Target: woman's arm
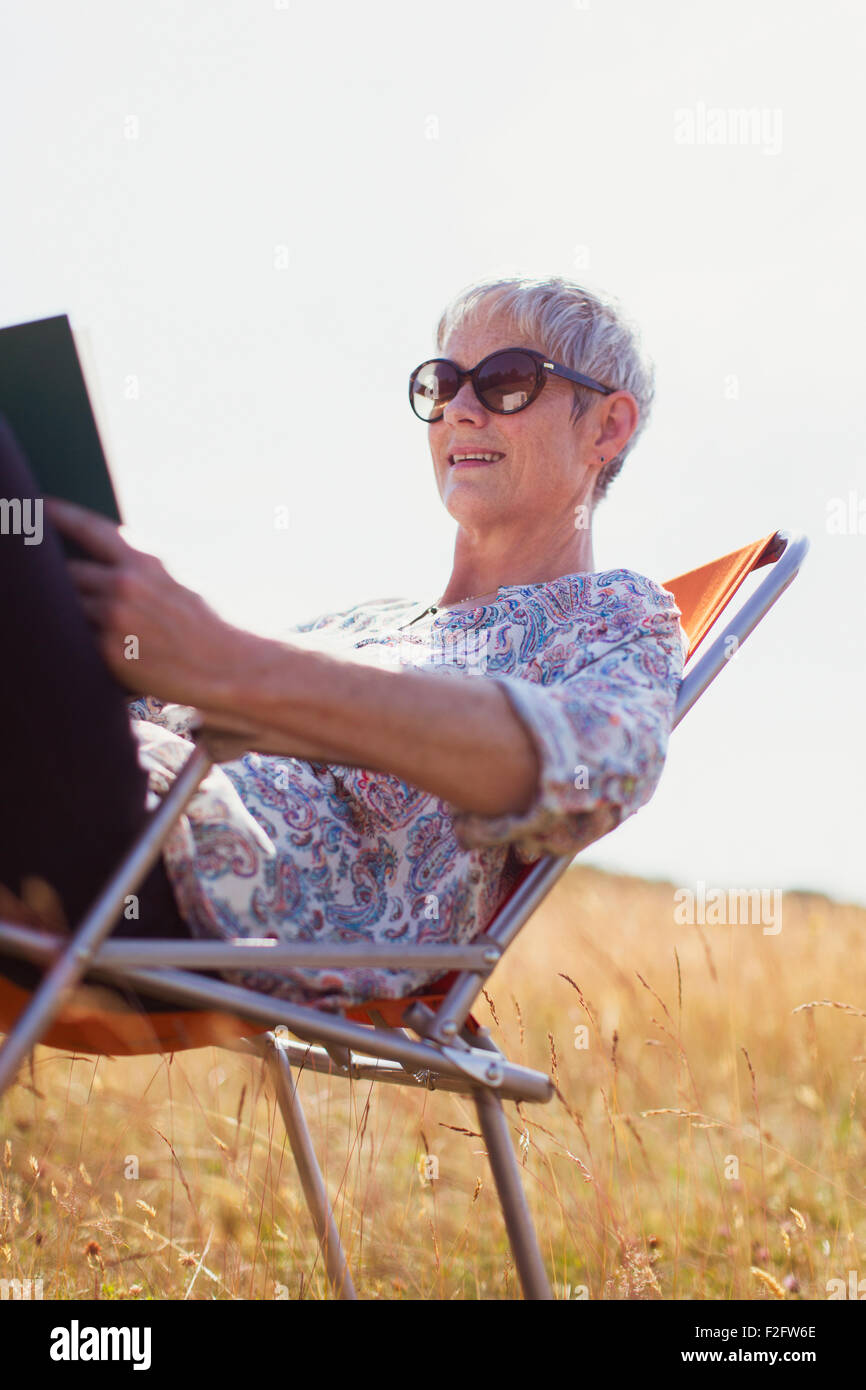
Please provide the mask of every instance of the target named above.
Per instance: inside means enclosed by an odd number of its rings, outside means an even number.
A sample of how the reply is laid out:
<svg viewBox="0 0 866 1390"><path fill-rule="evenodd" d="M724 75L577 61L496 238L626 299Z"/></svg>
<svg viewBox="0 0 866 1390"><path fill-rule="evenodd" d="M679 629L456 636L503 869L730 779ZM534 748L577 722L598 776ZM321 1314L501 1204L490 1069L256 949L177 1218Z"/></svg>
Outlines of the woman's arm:
<svg viewBox="0 0 866 1390"><path fill-rule="evenodd" d="M93 561L72 560L67 563L87 616L96 627L103 657L117 679L128 688L199 709L207 725L236 732L245 748L391 773L466 812L488 815L519 813L528 807L536 791L540 763L533 742L502 689L482 678L378 668L243 631L223 621L197 594L174 581L159 560L130 546L114 523L74 504L50 498L44 507L51 522L95 556Z"/></svg>
<svg viewBox="0 0 866 1390"><path fill-rule="evenodd" d="M317 761L384 771L439 797L461 810L488 816L526 810L535 793L538 776L538 757L529 735L502 689L478 676L461 678L410 670L384 669L236 631L226 647L232 674L220 682L212 697L197 703L207 727L234 729L255 739L242 746Z"/></svg>

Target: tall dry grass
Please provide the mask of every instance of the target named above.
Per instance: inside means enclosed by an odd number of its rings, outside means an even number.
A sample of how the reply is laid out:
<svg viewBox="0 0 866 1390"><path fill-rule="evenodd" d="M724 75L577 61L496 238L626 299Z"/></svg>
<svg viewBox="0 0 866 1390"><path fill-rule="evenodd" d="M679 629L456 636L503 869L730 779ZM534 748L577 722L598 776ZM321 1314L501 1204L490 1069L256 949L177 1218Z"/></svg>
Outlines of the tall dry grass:
<svg viewBox="0 0 866 1390"><path fill-rule="evenodd" d="M866 910L807 895L785 894L782 933L764 936L759 926L674 926L672 887L576 867L565 877L492 977L476 1014L513 1059L551 1073L559 1093L549 1106L506 1106L546 1263L559 1297L700 1299L825 1298L829 1279L866 1276L865 1117L861 1083L866 1062L866 980L860 962ZM89 1059L41 1049L0 1108L0 1278L42 1278L45 1298L327 1298L329 1291L271 1089L256 1061L217 1050L132 1060ZM473 1107L465 1097L304 1075L299 1085L360 1295L365 1298L446 1299L520 1297ZM423 1180L424 1155L438 1161L438 1179Z"/></svg>

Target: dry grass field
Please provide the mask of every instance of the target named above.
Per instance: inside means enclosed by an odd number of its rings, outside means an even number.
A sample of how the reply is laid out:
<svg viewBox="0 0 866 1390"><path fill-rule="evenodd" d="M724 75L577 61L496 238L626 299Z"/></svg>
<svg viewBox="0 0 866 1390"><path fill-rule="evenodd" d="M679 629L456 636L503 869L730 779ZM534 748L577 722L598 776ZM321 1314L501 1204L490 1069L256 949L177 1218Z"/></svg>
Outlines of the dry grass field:
<svg viewBox="0 0 866 1390"><path fill-rule="evenodd" d="M765 936L759 926L675 926L672 886L575 867L565 877L489 982L487 1000L476 1012L513 1059L550 1072L559 1094L548 1106L507 1108L547 1266L560 1299L825 1299L829 1280L866 1277L866 1036L866 974L860 965L866 910L806 894L784 895L782 932ZM131 1060L89 1059L41 1049L0 1108L0 1279L42 1278L45 1299L321 1299L330 1297L270 1088L252 1059L218 1050ZM359 1291L367 1299L513 1299L520 1295L473 1110L462 1096L356 1083L305 1074L300 1088Z"/></svg>

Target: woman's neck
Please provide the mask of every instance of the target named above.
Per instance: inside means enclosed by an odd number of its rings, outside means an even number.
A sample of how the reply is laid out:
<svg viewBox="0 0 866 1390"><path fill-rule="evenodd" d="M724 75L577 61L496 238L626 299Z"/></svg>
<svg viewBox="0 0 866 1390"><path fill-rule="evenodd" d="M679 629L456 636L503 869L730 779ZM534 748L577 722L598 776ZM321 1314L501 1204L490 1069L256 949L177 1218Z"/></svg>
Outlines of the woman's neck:
<svg viewBox="0 0 866 1390"><path fill-rule="evenodd" d="M510 551L493 551L482 546L469 544L463 532L458 533L451 575L439 601L439 606L452 606L467 598L486 598L494 595L499 587L548 582L564 574L594 571L594 563L591 530L576 531L561 546L551 546L547 553L541 553L537 546L523 548L517 545Z"/></svg>

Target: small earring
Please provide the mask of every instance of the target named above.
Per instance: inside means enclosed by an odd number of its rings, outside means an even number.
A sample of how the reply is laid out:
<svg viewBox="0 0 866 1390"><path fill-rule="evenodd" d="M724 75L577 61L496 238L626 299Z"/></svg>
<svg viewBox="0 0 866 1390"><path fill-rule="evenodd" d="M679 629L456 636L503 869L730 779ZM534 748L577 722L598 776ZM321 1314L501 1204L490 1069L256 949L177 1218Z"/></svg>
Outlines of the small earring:
<svg viewBox="0 0 866 1390"><path fill-rule="evenodd" d="M604 460L604 456L601 456L600 460L602 463L606 460Z"/></svg>

